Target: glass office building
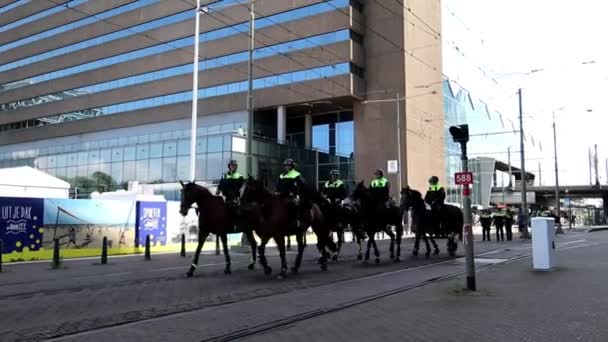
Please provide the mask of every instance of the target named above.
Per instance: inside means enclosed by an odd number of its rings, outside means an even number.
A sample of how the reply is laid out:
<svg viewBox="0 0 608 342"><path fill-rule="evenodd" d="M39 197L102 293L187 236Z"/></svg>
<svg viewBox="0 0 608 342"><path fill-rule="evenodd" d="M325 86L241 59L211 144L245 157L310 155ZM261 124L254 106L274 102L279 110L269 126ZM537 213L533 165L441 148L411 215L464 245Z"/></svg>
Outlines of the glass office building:
<svg viewBox="0 0 608 342"><path fill-rule="evenodd" d="M192 96L194 10L189 2L151 0L102 2L74 0L59 3L28 1L15 1L0 8L0 167L30 165L70 182L80 197L92 192L125 189L131 181L150 184L173 200L177 197L177 181L189 179L190 131L190 107ZM255 98L253 172L271 185L278 176L281 160L290 157L296 159L307 179L322 182L331 169L339 169L346 180L354 179L354 130L352 106L346 98L354 93L353 79L361 77L363 66L355 64L352 58L353 45L361 43L361 36L351 28L350 17L355 9L349 0L303 1L298 5L281 1L267 1L256 8L256 42L253 86ZM213 183L221 177L229 160L238 160L244 173L246 162L245 140L247 125L244 96L248 88L246 66L248 59L248 18L241 2L235 0L203 1L207 7L201 17L199 81L199 122L196 153L196 179ZM341 98L341 105L323 104L319 106L299 105L294 96L307 101ZM283 132L276 121L279 109L285 114ZM306 25L317 20L321 25Z"/></svg>

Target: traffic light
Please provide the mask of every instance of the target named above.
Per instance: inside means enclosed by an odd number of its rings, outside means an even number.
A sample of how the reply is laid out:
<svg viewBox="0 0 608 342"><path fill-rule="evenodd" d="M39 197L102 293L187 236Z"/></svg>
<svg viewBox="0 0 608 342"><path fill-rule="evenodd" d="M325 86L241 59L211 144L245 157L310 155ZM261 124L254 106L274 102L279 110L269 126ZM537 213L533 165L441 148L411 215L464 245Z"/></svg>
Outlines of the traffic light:
<svg viewBox="0 0 608 342"><path fill-rule="evenodd" d="M466 124L462 125L452 126L448 129L453 138L454 142L460 143L464 143L468 142L469 138L469 133L468 126L469 125Z"/></svg>

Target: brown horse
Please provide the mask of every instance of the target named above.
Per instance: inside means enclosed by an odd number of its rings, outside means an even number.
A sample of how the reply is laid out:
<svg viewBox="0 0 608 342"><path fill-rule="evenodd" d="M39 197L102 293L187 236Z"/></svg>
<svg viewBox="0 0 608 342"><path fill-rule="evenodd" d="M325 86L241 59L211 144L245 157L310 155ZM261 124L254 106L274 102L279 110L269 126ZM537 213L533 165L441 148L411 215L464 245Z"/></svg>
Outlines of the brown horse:
<svg viewBox="0 0 608 342"><path fill-rule="evenodd" d="M304 207L303 214L300 218L302 224L294 224L288 215L289 209L289 200L274 194L264 187L262 183L250 177L244 184L241 199L247 222L255 231L261 240L258 250L260 263L264 270L265 274L270 275L272 271L265 255L265 247L270 239L274 239L278 247L281 260L281 270L278 276L279 280L286 277L287 268L285 238L289 236L295 235L298 248L298 252L292 272L297 273L301 265L303 252L305 247L304 238L307 228L311 226L317 235L320 246L324 249L326 241L329 237L329 232L325 227L320 209L313 203L308 209L305 203L301 203ZM322 269L327 269L327 253L321 265Z"/></svg>
<svg viewBox="0 0 608 342"><path fill-rule="evenodd" d="M205 241L210 234L215 234L221 238L226 264L224 272L227 274L231 274L231 263L227 241L227 234L232 233L238 233L234 230L236 219L231 213L228 206L221 197L215 196L206 188L191 182L185 184L180 181L182 186L180 210L181 215L186 216L193 203L197 203L197 210L199 219L198 242L193 261L187 275L188 277L192 277L195 270L198 266L199 256ZM252 260L249 269L253 269L255 262L256 252L255 254L256 244L251 229L245 229L243 232L247 237L252 247Z"/></svg>

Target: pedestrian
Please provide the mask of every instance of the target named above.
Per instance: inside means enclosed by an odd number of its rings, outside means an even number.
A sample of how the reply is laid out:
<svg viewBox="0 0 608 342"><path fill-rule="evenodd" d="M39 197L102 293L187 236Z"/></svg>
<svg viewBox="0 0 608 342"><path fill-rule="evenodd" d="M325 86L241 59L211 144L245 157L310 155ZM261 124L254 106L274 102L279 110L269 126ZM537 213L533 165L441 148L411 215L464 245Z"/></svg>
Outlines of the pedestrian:
<svg viewBox="0 0 608 342"><path fill-rule="evenodd" d="M76 239L76 235L75 228L71 228L68 235L69 239L68 243L66 244L66 248L70 246L70 244L74 243L74 247L77 247Z"/></svg>
<svg viewBox="0 0 608 342"><path fill-rule="evenodd" d="M511 241L513 235L512 231L512 227L514 222L513 213L509 208L506 208L504 214L505 212L505 226L507 241Z"/></svg>
<svg viewBox="0 0 608 342"><path fill-rule="evenodd" d="M480 222L482 227L483 241L491 241L490 232L491 232L492 218L491 212L487 209L484 209L481 214L480 217Z"/></svg>
<svg viewBox="0 0 608 342"><path fill-rule="evenodd" d="M504 228L505 218L504 214L500 209L494 213L493 218L494 224L496 228L496 240L499 241L504 241Z"/></svg>

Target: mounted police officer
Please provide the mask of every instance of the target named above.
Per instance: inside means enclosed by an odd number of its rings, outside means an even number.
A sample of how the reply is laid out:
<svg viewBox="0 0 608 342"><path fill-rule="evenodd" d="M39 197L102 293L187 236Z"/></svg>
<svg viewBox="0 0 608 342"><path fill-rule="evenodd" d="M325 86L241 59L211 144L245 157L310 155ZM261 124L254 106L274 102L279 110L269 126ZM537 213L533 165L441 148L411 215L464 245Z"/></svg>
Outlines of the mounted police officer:
<svg viewBox="0 0 608 342"><path fill-rule="evenodd" d="M429 205L433 213L431 216L432 223L435 228L435 232L441 232L440 225L441 222L440 217L440 212L443 205L446 197L446 193L444 188L439 183L439 179L436 175L429 178L429 188L426 193L424 198L425 202Z"/></svg>
<svg viewBox="0 0 608 342"><path fill-rule="evenodd" d="M383 206L386 208L390 208L390 185L388 181L384 176L384 173L382 169L377 169L374 173L375 178L371 181L370 188L370 192L373 198L379 206Z"/></svg>
<svg viewBox="0 0 608 342"><path fill-rule="evenodd" d="M223 195L235 222L238 223L238 217L240 216L239 207L239 203L240 191L245 181L244 177L238 172L238 164L236 160L231 160L228 164L228 170L221 179L216 190L216 195Z"/></svg>
<svg viewBox="0 0 608 342"><path fill-rule="evenodd" d="M223 176L219 183L217 188L216 195L220 195L221 194L225 197L227 202L238 202L240 191L245 181L244 177L238 172L238 164L236 160L231 160L228 164L228 170Z"/></svg>
<svg viewBox="0 0 608 342"><path fill-rule="evenodd" d="M290 158L285 160L283 164L284 168L284 172L281 173L277 184L277 192L280 197L289 199L289 218L292 223L298 223L299 213L299 194L304 182L304 181L301 175L295 168L295 163L293 159Z"/></svg>
<svg viewBox="0 0 608 342"><path fill-rule="evenodd" d="M443 205L445 201L446 195L445 189L439 183L439 178L436 176L432 176L429 180L429 188L425 195L425 202L430 205L432 210L439 211Z"/></svg>
<svg viewBox="0 0 608 342"><path fill-rule="evenodd" d="M332 169L329 174L330 179L325 182L322 192L322 195L328 199L332 204L340 204L347 196L344 182L340 180L338 170Z"/></svg>

